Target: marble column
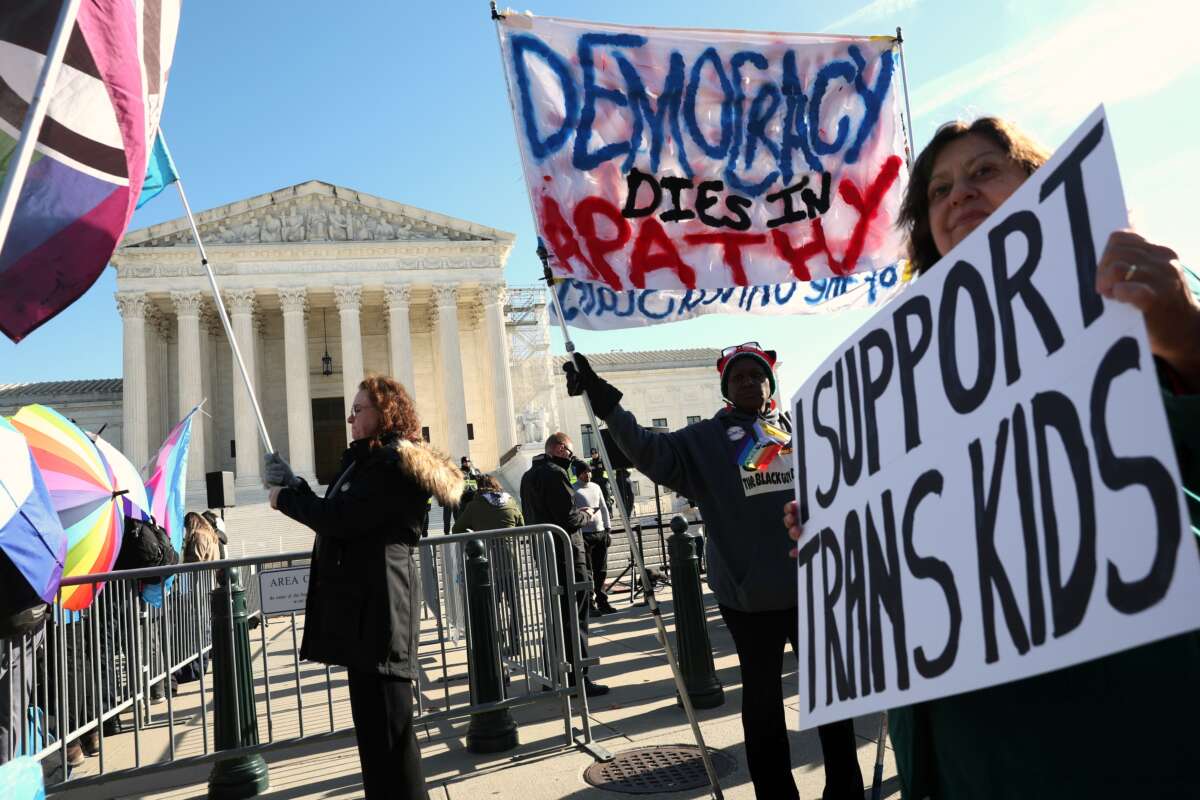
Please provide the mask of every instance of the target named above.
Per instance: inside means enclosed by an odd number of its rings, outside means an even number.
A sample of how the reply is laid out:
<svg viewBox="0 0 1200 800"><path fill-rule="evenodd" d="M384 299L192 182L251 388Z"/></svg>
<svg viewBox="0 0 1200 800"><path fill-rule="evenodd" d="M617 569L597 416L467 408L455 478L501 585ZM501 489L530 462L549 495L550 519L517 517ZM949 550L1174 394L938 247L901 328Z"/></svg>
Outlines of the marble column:
<svg viewBox="0 0 1200 800"><path fill-rule="evenodd" d="M122 451L139 468L148 461L147 396L146 385L147 375L145 325L146 295L141 292L118 292L115 296L119 312L123 321Z"/></svg>
<svg viewBox="0 0 1200 800"><path fill-rule="evenodd" d="M250 394L231 351L231 381L233 392L236 482L240 486L251 488L261 488L261 449L259 432ZM255 328L253 316L256 295L254 289L234 289L225 292L225 300L229 313L234 335L251 381L256 374L256 359Z"/></svg>
<svg viewBox="0 0 1200 800"><path fill-rule="evenodd" d="M202 391L207 400L205 408L212 416L205 420L204 433L204 443L206 455L206 472L220 470L223 466L223 443L219 441L216 420L230 417L229 399L219 393L216 388L219 380L216 354L228 348L224 329L215 311L215 307L211 302L207 302L201 307L200 318L202 356L204 360L202 367Z"/></svg>
<svg viewBox="0 0 1200 800"><path fill-rule="evenodd" d="M204 293L197 291L172 291L171 298L176 312L177 324L178 419L182 419L191 409L203 400L203 381L200 312ZM192 419L192 428L188 455L187 482L197 487L204 482L205 475L206 452L205 445L205 431L207 419L204 413L197 413Z"/></svg>
<svg viewBox="0 0 1200 800"><path fill-rule="evenodd" d="M334 286L335 299L339 312L341 339L342 367L346 412L348 415L359 385L364 377L364 368L361 329L361 286L351 285Z"/></svg>
<svg viewBox="0 0 1200 800"><path fill-rule="evenodd" d="M167 422L166 404L168 395L169 365L165 350L168 327L163 314L152 301L147 301L144 317L144 327L147 353L146 358L147 449L150 454L154 453L165 437Z"/></svg>
<svg viewBox="0 0 1200 800"><path fill-rule="evenodd" d="M452 285L436 285L433 290L433 309L440 352L442 383L441 389L443 406L447 422L446 446L453 461L457 463L462 456L469 454L469 444L467 436L467 419L457 305L458 289Z"/></svg>
<svg viewBox="0 0 1200 800"><path fill-rule="evenodd" d="M512 391L507 331L505 325L504 305L506 300L506 289L503 283L483 285L480 290L480 296L484 311L484 325L487 359L491 375L491 391L498 459L516 445L514 404Z"/></svg>
<svg viewBox="0 0 1200 800"><path fill-rule="evenodd" d="M286 287L278 290L283 314L285 358L285 382L288 440L288 458L294 472L309 479L312 485L316 485L315 478L307 335L305 321L307 296L305 287Z"/></svg>
<svg viewBox="0 0 1200 800"><path fill-rule="evenodd" d="M415 398L415 383L413 363L410 321L410 310L411 288L405 285L385 285L385 304L388 312L390 367L391 375L405 387L409 394Z"/></svg>

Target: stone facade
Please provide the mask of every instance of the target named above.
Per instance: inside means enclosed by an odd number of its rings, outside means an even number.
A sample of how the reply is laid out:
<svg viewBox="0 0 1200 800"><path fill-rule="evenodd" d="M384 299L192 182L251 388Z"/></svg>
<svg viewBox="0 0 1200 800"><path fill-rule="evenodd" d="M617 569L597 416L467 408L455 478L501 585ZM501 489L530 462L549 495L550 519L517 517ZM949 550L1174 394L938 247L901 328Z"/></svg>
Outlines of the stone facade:
<svg viewBox="0 0 1200 800"><path fill-rule="evenodd" d="M493 468L516 441L509 369L492 367L506 362L503 269L514 240L511 234L320 182L312 181L197 214L197 221L247 371L257 390L271 443L302 474L313 477L346 442L344 416L364 371L396 375L411 390L431 442L454 456L468 455L483 468ZM142 463L176 420L203 399L209 416L195 421L188 478L199 481L208 470L232 469L243 487L259 486L262 454L257 421L229 347L185 218L129 233L112 260L117 272L117 304L123 320L123 449L135 463ZM333 374L323 375L321 359L327 351L333 359ZM340 447L330 419L343 418Z"/></svg>

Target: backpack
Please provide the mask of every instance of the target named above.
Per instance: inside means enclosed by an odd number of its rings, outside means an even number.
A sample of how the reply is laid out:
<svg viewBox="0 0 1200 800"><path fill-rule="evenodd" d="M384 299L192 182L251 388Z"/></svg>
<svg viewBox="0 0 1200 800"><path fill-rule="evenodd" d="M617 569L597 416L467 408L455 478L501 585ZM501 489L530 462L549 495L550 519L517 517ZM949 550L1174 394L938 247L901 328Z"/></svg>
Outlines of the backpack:
<svg viewBox="0 0 1200 800"><path fill-rule="evenodd" d="M4 552L0 549L0 638L16 638L39 629L47 619L49 606L38 595Z"/></svg>
<svg viewBox="0 0 1200 800"><path fill-rule="evenodd" d="M155 522L153 518L146 520L126 517L124 533L121 547L113 569L120 570L167 566L179 564L179 555L175 550L166 531ZM161 583L162 577L145 578L146 583Z"/></svg>

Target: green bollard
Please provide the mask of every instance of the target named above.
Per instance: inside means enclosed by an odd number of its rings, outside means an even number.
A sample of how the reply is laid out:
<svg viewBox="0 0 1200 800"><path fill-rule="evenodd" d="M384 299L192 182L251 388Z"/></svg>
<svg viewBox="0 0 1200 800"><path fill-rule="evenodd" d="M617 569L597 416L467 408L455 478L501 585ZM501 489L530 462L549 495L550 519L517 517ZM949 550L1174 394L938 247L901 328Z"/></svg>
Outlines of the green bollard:
<svg viewBox="0 0 1200 800"><path fill-rule="evenodd" d="M488 560L482 540L471 540L466 545L467 560L465 577L467 586L469 617L471 623L468 630L470 691L473 703L497 702L503 699L503 675L501 670L494 602L494 594ZM467 750L476 753L495 753L510 750L519 745L517 726L508 708L472 713L467 734Z"/></svg>
<svg viewBox="0 0 1200 800"><path fill-rule="evenodd" d="M259 744L245 594L240 568L231 568L218 573L218 585L211 594L212 630L213 709L215 750L223 750ZM266 790L269 784L268 767L260 754L217 760L210 774L208 797L212 800L238 800L255 796Z"/></svg>
<svg viewBox="0 0 1200 800"><path fill-rule="evenodd" d="M668 540L676 633L680 670L692 704L695 708L716 708L724 703L723 687L716 675L711 644L707 630L704 604L699 575L700 558L696 548L700 538L687 533L688 523L682 516L675 516L670 523L673 533Z"/></svg>

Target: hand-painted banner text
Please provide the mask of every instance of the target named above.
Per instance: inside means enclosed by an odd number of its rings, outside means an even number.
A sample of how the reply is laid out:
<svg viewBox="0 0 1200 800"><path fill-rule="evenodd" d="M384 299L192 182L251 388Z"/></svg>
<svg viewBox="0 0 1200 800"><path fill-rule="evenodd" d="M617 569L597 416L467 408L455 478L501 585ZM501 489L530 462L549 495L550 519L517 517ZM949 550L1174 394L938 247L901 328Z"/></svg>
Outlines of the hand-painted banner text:
<svg viewBox="0 0 1200 800"><path fill-rule="evenodd" d="M882 306L908 285L902 269L894 264L878 270L853 275L814 279L810 282L712 289L658 290L653 289L616 291L604 285L569 279L554 286L566 323L572 327L593 330L621 329L682 320L715 313L736 313L774 316L779 315L814 314L834 311Z"/></svg>
<svg viewBox="0 0 1200 800"><path fill-rule="evenodd" d="M894 225L907 178L903 158L905 142L897 104L898 77L891 38L836 38L729 31L627 28L509 13L500 21L501 47L534 215L558 276L603 284L614 290L722 288L782 284L880 269L898 260L903 237Z"/></svg>

